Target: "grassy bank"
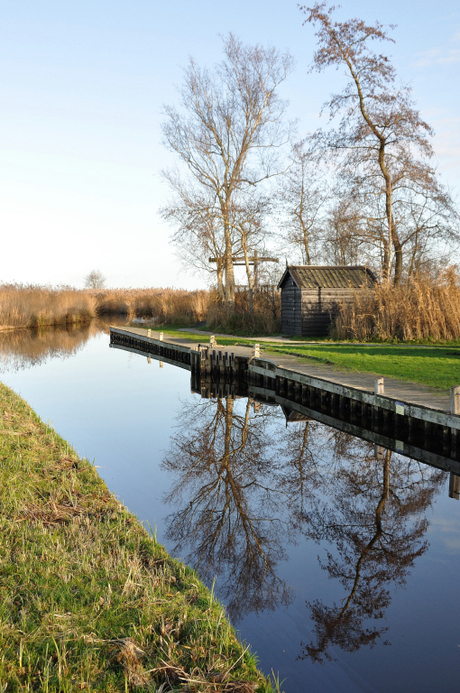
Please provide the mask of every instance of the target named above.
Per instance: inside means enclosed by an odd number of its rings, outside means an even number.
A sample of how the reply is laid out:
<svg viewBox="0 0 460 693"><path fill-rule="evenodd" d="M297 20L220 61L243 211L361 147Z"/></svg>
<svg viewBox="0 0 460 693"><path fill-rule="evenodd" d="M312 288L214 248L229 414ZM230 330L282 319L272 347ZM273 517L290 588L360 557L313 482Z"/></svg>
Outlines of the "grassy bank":
<svg viewBox="0 0 460 693"><path fill-rule="evenodd" d="M423 345L353 344L335 344L327 341L323 344L274 342L261 342L262 352L269 358L282 354L287 354L321 363L331 365L339 369L372 373L376 375L396 378L437 388L448 389L452 386L460 384L460 346L458 342L443 346ZM172 337L185 337L196 342L206 343L209 339L207 335L175 330L168 327L165 332ZM236 345L252 345L257 342L257 338L228 337L218 337L218 344L225 346Z"/></svg>
<svg viewBox="0 0 460 693"><path fill-rule="evenodd" d="M255 667L254 658L240 645L219 604L191 570L169 556L165 550L109 492L93 466L81 459L51 428L43 424L24 401L0 383L0 691L147 691L193 691L235 693L272 690Z"/></svg>

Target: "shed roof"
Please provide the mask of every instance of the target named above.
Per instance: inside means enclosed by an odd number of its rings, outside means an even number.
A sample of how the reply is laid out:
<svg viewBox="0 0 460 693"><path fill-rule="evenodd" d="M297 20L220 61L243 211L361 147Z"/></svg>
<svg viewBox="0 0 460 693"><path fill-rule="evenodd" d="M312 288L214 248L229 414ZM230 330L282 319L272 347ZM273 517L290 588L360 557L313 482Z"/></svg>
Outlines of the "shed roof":
<svg viewBox="0 0 460 693"><path fill-rule="evenodd" d="M324 288L355 288L370 287L374 285L376 281L376 277L370 269L364 266L316 266L308 265L304 266L287 266L277 287L280 289L289 273L299 288L314 289L319 287Z"/></svg>

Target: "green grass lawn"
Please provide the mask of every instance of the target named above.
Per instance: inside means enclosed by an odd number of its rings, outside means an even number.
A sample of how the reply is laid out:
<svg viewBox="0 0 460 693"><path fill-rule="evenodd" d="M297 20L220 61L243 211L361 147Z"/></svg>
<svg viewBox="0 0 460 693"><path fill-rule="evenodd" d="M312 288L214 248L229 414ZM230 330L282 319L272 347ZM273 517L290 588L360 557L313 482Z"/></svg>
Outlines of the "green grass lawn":
<svg viewBox="0 0 460 693"><path fill-rule="evenodd" d="M269 345L270 351L274 353L290 353L324 363L333 364L336 368L354 371L366 372L381 376L391 377L445 389L460 384L460 349L449 347L432 347L389 345L344 345L340 344L310 345L298 345L284 346Z"/></svg>
<svg viewBox="0 0 460 693"><path fill-rule="evenodd" d="M339 369L366 372L385 377L392 377L437 388L448 389L452 386L460 384L460 348L458 344L437 346L432 345L375 344L334 343L327 341L320 344L279 343L265 342L260 345L267 355L289 354L323 363L330 364ZM206 343L209 339L208 335L202 335L164 327L164 332L171 337L187 338L195 342ZM258 338L229 337L218 337L218 343L222 345L254 345Z"/></svg>

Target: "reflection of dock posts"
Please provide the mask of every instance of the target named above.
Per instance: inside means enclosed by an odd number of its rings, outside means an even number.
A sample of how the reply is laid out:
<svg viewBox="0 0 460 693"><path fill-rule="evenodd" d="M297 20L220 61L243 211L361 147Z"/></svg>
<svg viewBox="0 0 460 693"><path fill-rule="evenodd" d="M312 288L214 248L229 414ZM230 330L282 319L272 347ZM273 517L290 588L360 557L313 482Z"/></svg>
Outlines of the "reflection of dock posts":
<svg viewBox="0 0 460 693"><path fill-rule="evenodd" d="M460 499L460 476L455 474L456 473L451 472L449 482L449 497L458 500Z"/></svg>
<svg viewBox="0 0 460 693"><path fill-rule="evenodd" d="M375 443L374 450L374 455L375 459L379 461L383 461L385 452L385 448L380 445L376 444Z"/></svg>

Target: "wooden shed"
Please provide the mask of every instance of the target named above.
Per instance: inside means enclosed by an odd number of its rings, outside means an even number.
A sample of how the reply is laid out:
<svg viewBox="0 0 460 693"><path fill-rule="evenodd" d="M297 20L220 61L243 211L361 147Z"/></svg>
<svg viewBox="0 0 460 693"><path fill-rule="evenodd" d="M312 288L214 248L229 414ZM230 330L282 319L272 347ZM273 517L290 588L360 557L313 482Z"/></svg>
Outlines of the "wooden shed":
<svg viewBox="0 0 460 693"><path fill-rule="evenodd" d="M372 271L364 266L309 266L288 266L285 271L278 285L281 290L281 317L283 334L305 336L326 336L339 304L350 301L356 290L365 287L371 287L376 283L376 278Z"/></svg>

